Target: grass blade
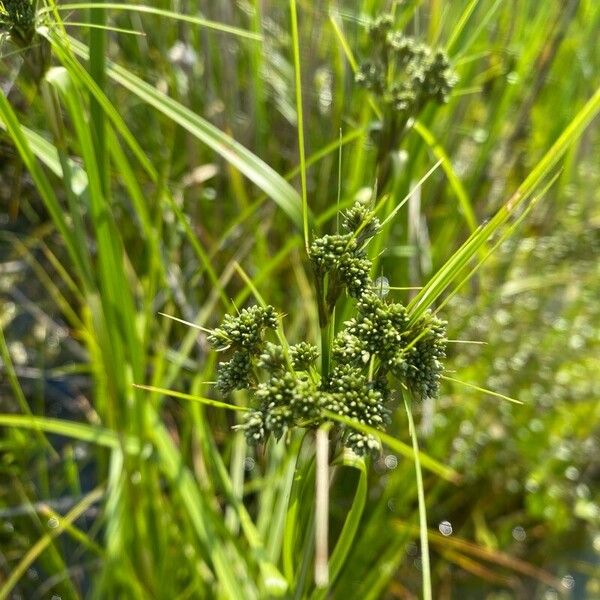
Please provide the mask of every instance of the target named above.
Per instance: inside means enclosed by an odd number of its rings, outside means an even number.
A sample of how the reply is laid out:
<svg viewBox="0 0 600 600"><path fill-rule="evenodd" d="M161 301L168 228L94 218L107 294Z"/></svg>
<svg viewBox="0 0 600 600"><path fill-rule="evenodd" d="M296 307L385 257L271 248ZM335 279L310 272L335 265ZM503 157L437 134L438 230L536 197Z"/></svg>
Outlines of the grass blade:
<svg viewBox="0 0 600 600"><path fill-rule="evenodd" d="M240 171L264 192L272 198L297 227L302 228L301 197L287 181L263 161L238 142L198 115L122 67L110 62L106 68L109 77L192 134ZM73 38L69 38L73 51L86 60L90 57L87 48Z"/></svg>
<svg viewBox="0 0 600 600"><path fill-rule="evenodd" d="M423 600L432 600L431 572L430 565L426 506L421 466L419 456L420 455L416 430L406 391L402 393L409 425L409 429L413 447L414 455L414 463L416 475L419 516L422 570L422 586Z"/></svg>
<svg viewBox="0 0 600 600"><path fill-rule="evenodd" d="M93 2L89 3L71 3L57 4L56 8L60 11L67 11L102 8L106 10L134 12L158 16L168 19L185 22L221 32L252 40L258 41L262 41L262 36L256 33L206 19L147 5L137 4L102 2Z"/></svg>

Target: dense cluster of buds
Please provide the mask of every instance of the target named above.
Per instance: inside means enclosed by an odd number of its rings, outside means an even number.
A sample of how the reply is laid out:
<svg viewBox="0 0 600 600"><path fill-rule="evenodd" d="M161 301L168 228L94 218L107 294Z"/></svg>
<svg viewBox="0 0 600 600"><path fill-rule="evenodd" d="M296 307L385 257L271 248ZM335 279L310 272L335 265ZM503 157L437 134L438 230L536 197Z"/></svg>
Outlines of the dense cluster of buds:
<svg viewBox="0 0 600 600"><path fill-rule="evenodd" d="M357 82L379 96L393 110L405 117L414 116L429 102L446 103L457 79L444 50L434 50L399 31L394 30L393 19L388 15L381 15L369 27L369 35L371 42L372 57L361 64L356 75Z"/></svg>
<svg viewBox="0 0 600 600"><path fill-rule="evenodd" d="M320 315L322 320L331 312L344 288L352 298L358 299L371 288L371 261L367 258L364 247L379 229L379 221L370 206L364 202L358 202L344 215L343 226L347 233L322 236L314 240L309 251L309 256L314 269L318 288L317 292L321 300Z"/></svg>
<svg viewBox="0 0 600 600"><path fill-rule="evenodd" d="M0 32L4 31L8 32L17 45L24 47L30 43L35 31L34 25L35 19L35 3L30 0L2 0L0 3Z"/></svg>
<svg viewBox="0 0 600 600"><path fill-rule="evenodd" d="M410 326L406 308L399 303L387 302L374 293L370 293L362 298L357 304L357 316L345 323L345 327L335 338L333 350L334 358L341 363L356 365L367 364L373 361L379 375L390 373L405 384L415 396L421 398L434 397L438 394L439 381L443 368L442 360L445 356L446 339L445 332L445 323L427 313L414 325Z"/></svg>
<svg viewBox="0 0 600 600"><path fill-rule="evenodd" d="M39 19L36 0L0 0L0 44L6 38L17 48L24 67L21 71L31 78L36 85L40 83L51 63L50 45L47 39L37 33L36 28Z"/></svg>
<svg viewBox="0 0 600 600"><path fill-rule="evenodd" d="M294 427L315 428L327 420L327 413L333 413L382 431L389 419L390 377L395 378L418 398L432 397L437 394L446 344L445 324L428 313L412 324L405 307L398 303L386 301L374 286L370 276L371 262L366 255L365 246L381 227L368 203L357 203L343 215L344 233L324 236L315 240L309 248L321 303L320 318L327 319L343 291L356 300L356 313L334 337L329 368L324 374L317 371L318 349L306 341L289 346L281 336L277 342L265 339L268 332L277 328L277 313L272 306L244 308L237 316L226 316L220 326L212 331L208 339L217 350L232 352L231 359L218 364L216 387L224 394L241 388L253 392L252 406L240 428L244 430L248 441L253 444L263 442L270 435L278 439ZM359 455L380 452L380 443L376 436L363 433L343 425L339 429L341 442Z"/></svg>

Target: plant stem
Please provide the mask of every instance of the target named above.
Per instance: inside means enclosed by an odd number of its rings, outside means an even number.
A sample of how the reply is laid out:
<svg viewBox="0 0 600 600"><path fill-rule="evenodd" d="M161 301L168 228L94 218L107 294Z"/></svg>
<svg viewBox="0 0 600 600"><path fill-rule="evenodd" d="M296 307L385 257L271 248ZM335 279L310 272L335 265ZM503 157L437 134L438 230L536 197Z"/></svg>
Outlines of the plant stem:
<svg viewBox="0 0 600 600"><path fill-rule="evenodd" d="M298 143L300 163L301 186L302 196L302 209L303 231L305 247L307 255L309 251L310 237L308 219L308 209L307 190L306 167L304 137L303 110L302 103L302 89L299 41L296 0L290 0L291 25L292 35L295 76L296 107L297 115Z"/></svg>
<svg viewBox="0 0 600 600"><path fill-rule="evenodd" d="M432 600L432 595L429 552L427 521L426 508L422 475L419 454L419 450L417 434L408 398L408 392L402 392L403 398L409 425L409 430L413 446L418 498L421 552L422 574L423 600Z"/></svg>
<svg viewBox="0 0 600 600"><path fill-rule="evenodd" d="M315 496L315 583L318 588L326 587L329 582L328 549L329 484L329 433L330 423L326 422L319 427L316 433L316 463ZM330 368L331 334L333 325L331 315L327 314L327 319L326 323L321 322L321 379L328 378Z"/></svg>
<svg viewBox="0 0 600 600"><path fill-rule="evenodd" d="M317 587L326 587L329 582L328 549L329 483L329 424L324 424L316 431L316 464L315 497L315 583Z"/></svg>

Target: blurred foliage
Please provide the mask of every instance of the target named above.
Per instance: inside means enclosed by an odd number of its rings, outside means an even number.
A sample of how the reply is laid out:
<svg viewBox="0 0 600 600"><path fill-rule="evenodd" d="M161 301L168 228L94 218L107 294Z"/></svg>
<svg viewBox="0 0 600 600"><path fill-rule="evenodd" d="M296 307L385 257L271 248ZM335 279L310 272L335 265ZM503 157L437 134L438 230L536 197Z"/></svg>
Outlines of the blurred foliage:
<svg viewBox="0 0 600 600"><path fill-rule="evenodd" d="M310 441L291 438L254 452L231 427L240 421L222 411L132 390L132 383L148 383L214 397L215 359L203 334L159 316L158 311L214 328L234 306L252 304L252 291L236 273L234 261L241 263L266 301L283 310L289 342L318 341L318 318L299 229L263 190L176 121L121 85L109 80L101 86L154 167L152 177L105 119L109 147L122 149L99 163L107 210L123 250L121 290L112 296L96 284L103 248L86 179L85 144L61 95L65 147L57 143L33 64L36 50L15 47L5 35L1 42L0 86L21 122L70 158L72 182L61 176L59 156L44 170L71 227L82 235L93 272L87 288L69 255L68 247L5 127L0 130L0 357L0 590L38 541L47 540L17 582L10 598L231 598L231 586L239 584L248 598L269 597L261 583L273 562L287 576L283 530L290 490L308 507L298 515L296 556L308 556L311 500ZM449 358L440 398L414 405L423 452L462 475L459 485L425 472L434 598L600 598L600 305L600 135L597 118L561 160L559 176L519 227L439 311L448 324ZM399 146L391 147L386 215L408 194L409 201L383 231L370 256L393 287L420 287L442 266L470 234L469 208L478 224L488 220L507 200L600 85L600 4L594 0L500 2L496 0L465 1L298 2L309 204L319 234L334 233L339 181L341 204L371 197L376 176L378 119L366 90L357 85L341 39L359 60L368 56L371 42L365 26L384 9L393 9L397 28L434 48L444 47L459 78L447 104L426 106ZM110 9L107 26L145 33L105 32L106 56L227 133L296 185L298 146L289 3L265 1L156 2L151 7L197 16L263 35L260 42L160 15ZM414 463L386 448L380 458L369 462L368 492L359 530L331 592L333 598L419 598L421 568ZM357 491L357 469L338 467L331 490L331 541L337 539ZM2 416L27 413L95 427L96 443L38 426L7 427ZM70 526L64 517L98 485L105 491ZM409 443L405 413L394 409L390 434ZM130 295L135 344L127 344L127 323L109 314L127 310ZM99 18L85 9L61 12L66 24ZM75 78L82 111L94 115L85 87ZM450 159L416 189L414 184L445 154ZM87 27L66 27L70 34L91 45ZM517 405L455 381L491 390L522 402ZM390 298L406 303L415 290L390 290ZM350 314L350 301L335 314L338 325ZM53 16L40 23L63 35ZM142 448L141 453L129 452L128 440ZM293 474L305 476L297 491ZM49 46L39 46L46 62ZM94 152L103 154L96 135Z"/></svg>

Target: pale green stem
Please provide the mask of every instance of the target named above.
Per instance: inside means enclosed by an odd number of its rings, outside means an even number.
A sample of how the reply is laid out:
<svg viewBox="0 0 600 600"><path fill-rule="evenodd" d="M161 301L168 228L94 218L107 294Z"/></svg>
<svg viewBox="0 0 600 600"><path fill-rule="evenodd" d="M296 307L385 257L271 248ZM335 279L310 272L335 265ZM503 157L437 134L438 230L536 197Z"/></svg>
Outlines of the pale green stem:
<svg viewBox="0 0 600 600"><path fill-rule="evenodd" d="M316 434L316 468L315 491L315 583L317 587L326 587L329 582L328 547L329 490L329 425L325 424L318 428Z"/></svg>
<svg viewBox="0 0 600 600"><path fill-rule="evenodd" d="M423 600L432 600L432 595L429 552L427 518L423 482L419 454L419 448L416 430L408 398L407 399L408 392L403 392L403 398L409 425L409 430L412 441L417 486L420 532L422 575Z"/></svg>

